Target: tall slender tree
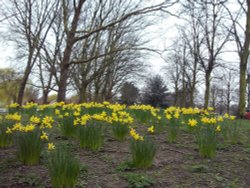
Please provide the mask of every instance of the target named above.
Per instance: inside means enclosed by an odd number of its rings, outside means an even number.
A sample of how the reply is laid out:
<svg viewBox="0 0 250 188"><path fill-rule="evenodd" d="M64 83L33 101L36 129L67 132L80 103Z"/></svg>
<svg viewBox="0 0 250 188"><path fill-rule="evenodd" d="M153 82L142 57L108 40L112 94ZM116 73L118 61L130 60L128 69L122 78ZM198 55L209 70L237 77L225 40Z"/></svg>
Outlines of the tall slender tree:
<svg viewBox="0 0 250 188"><path fill-rule="evenodd" d="M247 76L247 67L249 54L250 36L250 1L248 0L245 1L237 0L237 4L239 5L240 9L237 10L237 12L232 12L225 4L225 7L227 10L230 19L232 23L233 28L231 32L234 38L237 47L237 51L239 58L239 71L240 69L239 78L239 99L238 112L238 116L243 117L245 113L246 105L246 98ZM242 26L241 22L238 20L241 19L242 14L244 15L245 19L245 26ZM242 36L242 32L244 33Z"/></svg>

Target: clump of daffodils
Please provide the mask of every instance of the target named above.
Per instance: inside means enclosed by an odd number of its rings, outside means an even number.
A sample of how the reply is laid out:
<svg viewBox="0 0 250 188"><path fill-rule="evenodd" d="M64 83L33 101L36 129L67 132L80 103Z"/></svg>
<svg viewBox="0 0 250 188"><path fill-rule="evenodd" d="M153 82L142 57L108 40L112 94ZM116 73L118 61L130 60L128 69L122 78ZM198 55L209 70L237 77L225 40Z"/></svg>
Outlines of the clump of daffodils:
<svg viewBox="0 0 250 188"><path fill-rule="evenodd" d="M206 117L202 117L201 119L201 123L202 122L206 124L216 124L217 123L217 119L213 117L212 118Z"/></svg>
<svg viewBox="0 0 250 188"><path fill-rule="evenodd" d="M42 120L41 128L47 128L51 129L52 127L53 122L54 124L54 120L52 116L45 116Z"/></svg>
<svg viewBox="0 0 250 188"><path fill-rule="evenodd" d="M37 103L29 102L27 103L23 106L21 107L24 109L28 109L37 107L39 105Z"/></svg>
<svg viewBox="0 0 250 188"><path fill-rule="evenodd" d="M7 114L5 117L6 120L10 120L20 122L21 120L21 115L17 113L13 113L15 114Z"/></svg>
<svg viewBox="0 0 250 188"><path fill-rule="evenodd" d="M20 124L22 123L17 123L11 128L7 129L6 133L12 133L14 131L27 132L31 132L36 129L35 125L31 124L25 125Z"/></svg>
<svg viewBox="0 0 250 188"><path fill-rule="evenodd" d="M13 103L9 105L8 104L7 108L16 108L20 106L18 103Z"/></svg>
<svg viewBox="0 0 250 188"><path fill-rule="evenodd" d="M92 117L88 114L86 114L80 117L81 118L77 118L74 120L74 124L75 126L78 125L82 125L83 126L87 124L87 123L91 118Z"/></svg>
<svg viewBox="0 0 250 188"><path fill-rule="evenodd" d="M116 122L124 124L132 124L134 120L129 113L128 113L124 111L120 111L116 112L113 112L110 118L111 120L111 122Z"/></svg>

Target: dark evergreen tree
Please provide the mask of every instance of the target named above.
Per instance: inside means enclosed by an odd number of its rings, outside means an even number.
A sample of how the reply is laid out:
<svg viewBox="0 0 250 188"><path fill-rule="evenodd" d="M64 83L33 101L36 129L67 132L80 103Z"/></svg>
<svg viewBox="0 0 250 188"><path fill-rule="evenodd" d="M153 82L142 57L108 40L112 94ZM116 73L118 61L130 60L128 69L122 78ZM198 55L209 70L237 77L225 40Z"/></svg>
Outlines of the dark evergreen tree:
<svg viewBox="0 0 250 188"><path fill-rule="evenodd" d="M142 101L144 104L148 104L155 107L167 107L168 105L166 100L167 96L167 91L168 91L167 87L162 78L160 75L156 75L155 77L149 78L144 89L143 95L142 97Z"/></svg>
<svg viewBox="0 0 250 188"><path fill-rule="evenodd" d="M134 84L130 82L126 82L126 84L125 82L121 89L121 103L128 105L132 105L132 104L136 103L137 100L139 95L139 89L135 86L134 85Z"/></svg>

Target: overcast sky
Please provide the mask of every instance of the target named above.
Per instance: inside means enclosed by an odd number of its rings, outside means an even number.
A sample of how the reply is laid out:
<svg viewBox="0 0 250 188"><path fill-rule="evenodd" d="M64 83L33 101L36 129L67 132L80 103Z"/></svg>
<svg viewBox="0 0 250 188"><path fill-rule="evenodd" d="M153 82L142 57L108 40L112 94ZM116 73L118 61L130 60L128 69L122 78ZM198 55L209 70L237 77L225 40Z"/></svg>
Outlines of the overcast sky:
<svg viewBox="0 0 250 188"><path fill-rule="evenodd" d="M152 48L162 50L167 43L168 43L167 40L170 40L172 36L173 37L174 37L174 33L173 29L175 24L177 23L178 19L174 18L166 17L159 18L159 16L155 25L148 28L145 34L146 37L150 38L150 42L149 46L154 47ZM0 68L8 67L11 66L15 66L15 63L13 59L14 59L16 54L15 53L13 46L9 44L3 43L4 39L4 36L0 42ZM154 72L159 70L163 62L159 55L153 54L152 55L148 60L148 56L147 59L148 62L153 65ZM6 22L0 22L0 34L2 34L6 32L6 26L7 28ZM160 3L164 1L165 0L145 0L146 3ZM172 8L172 11L174 11L174 8ZM1 21L1 16L0 19Z"/></svg>
<svg viewBox="0 0 250 188"><path fill-rule="evenodd" d="M146 37L150 38L150 44L149 44L152 48L162 50L165 48L169 47L173 43L173 39L177 37L177 31L175 26L179 23L180 23L180 19L179 19L175 17L166 16L159 18L158 16L156 24L147 29L146 33ZM10 66L15 67L16 63L14 59L16 54L12 45L8 44L2 42L4 41L0 41L0 68L8 67ZM164 64L164 60L159 56L161 55L153 54L151 56L146 58L145 61L149 63L152 67L152 74L160 72L161 68ZM228 52L223 55L223 59L226 61L231 62L237 62L238 60L237 54L230 52ZM5 22L1 22L0 25L0 34L6 32L6 27ZM234 50L235 47L234 44L230 44L232 45L227 45L227 50L230 51ZM154 0L154 2L158 3L162 2L162 0ZM175 7L170 10L173 12L175 12L176 7ZM152 2L152 0L147 0L147 2ZM229 8L233 9L235 7L233 6ZM163 75L162 71L161 72Z"/></svg>

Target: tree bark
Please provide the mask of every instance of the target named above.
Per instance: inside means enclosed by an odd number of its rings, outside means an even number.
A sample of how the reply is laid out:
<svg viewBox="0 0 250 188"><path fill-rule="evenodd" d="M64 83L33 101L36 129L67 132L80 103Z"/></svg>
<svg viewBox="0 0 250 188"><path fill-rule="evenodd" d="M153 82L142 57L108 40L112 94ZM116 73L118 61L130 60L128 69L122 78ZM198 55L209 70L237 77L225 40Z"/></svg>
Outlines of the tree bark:
<svg viewBox="0 0 250 188"><path fill-rule="evenodd" d="M250 1L248 0L247 3L247 14L246 23L245 38L244 45L241 53L240 54L240 86L239 93L240 91L239 98L238 115L239 117L243 117L245 113L246 103L246 93L247 81L246 79L247 65L249 53L250 35L250 9L249 11L250 5Z"/></svg>
<svg viewBox="0 0 250 188"><path fill-rule="evenodd" d="M240 91L239 97L240 97L239 101L238 114L239 117L243 117L245 113L246 103L246 85L247 87L246 76L247 64L243 62L247 62L247 57L245 60L245 57L242 57L242 59L240 63L240 86L239 93Z"/></svg>
<svg viewBox="0 0 250 188"><path fill-rule="evenodd" d="M60 76L60 78L58 86L58 91L57 102L65 101L66 99L67 82L68 78L68 74L69 70L68 69L66 65L65 67L65 63L61 65Z"/></svg>
<svg viewBox="0 0 250 188"><path fill-rule="evenodd" d="M227 109L226 110L228 114L230 113L230 109L231 97L231 82L230 84L231 78L231 73L230 76L227 86L227 91L226 95L227 99L227 105L226 103L227 107L226 106Z"/></svg>
<svg viewBox="0 0 250 188"><path fill-rule="evenodd" d="M82 84L79 96L79 103L82 103L87 102L87 86L89 85L85 84Z"/></svg>
<svg viewBox="0 0 250 188"><path fill-rule="evenodd" d="M66 47L63 54L63 59L60 68L60 77L58 87L58 95L57 100L58 102L63 101L67 100L66 99L67 83L69 75L70 56L71 56L73 46L75 43L75 36L79 19L80 17L81 10L83 5L86 0L79 0L77 7L75 7L74 17L73 18L70 31L67 32ZM67 12L63 12L66 14L67 14ZM66 7L63 8L66 9ZM67 22L67 20L64 21Z"/></svg>
<svg viewBox="0 0 250 188"><path fill-rule="evenodd" d="M43 93L43 102L41 103L45 104L48 104L48 97L49 91L48 90L44 90Z"/></svg>
<svg viewBox="0 0 250 188"><path fill-rule="evenodd" d="M208 108L210 95L210 83L211 73L209 70L207 73L206 71L205 80L205 90L204 103L204 107L205 109Z"/></svg>
<svg viewBox="0 0 250 188"><path fill-rule="evenodd" d="M31 69L28 65L25 70L24 75L22 79L20 84L18 93L17 102L20 106L22 105L25 91L26 85L29 77L30 71L31 73Z"/></svg>

